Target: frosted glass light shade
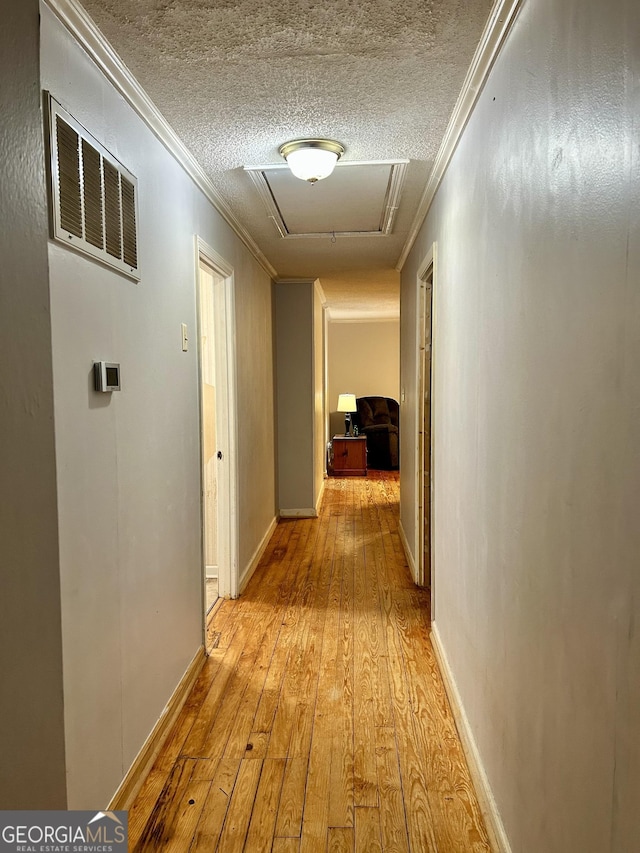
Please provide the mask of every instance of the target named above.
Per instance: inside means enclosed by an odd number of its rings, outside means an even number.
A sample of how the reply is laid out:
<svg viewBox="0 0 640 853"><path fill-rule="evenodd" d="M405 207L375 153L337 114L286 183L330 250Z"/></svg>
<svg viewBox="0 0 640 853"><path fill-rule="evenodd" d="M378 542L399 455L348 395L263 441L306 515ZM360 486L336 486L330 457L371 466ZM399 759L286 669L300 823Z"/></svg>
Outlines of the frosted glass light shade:
<svg viewBox="0 0 640 853"><path fill-rule="evenodd" d="M340 394L338 400L338 405L337 412L356 412L357 410L356 398L354 394Z"/></svg>
<svg viewBox="0 0 640 853"><path fill-rule="evenodd" d="M312 183L330 176L338 160L344 151L344 146L332 140L316 139L300 139L286 143L280 147L279 152L286 160L288 165L295 177Z"/></svg>
<svg viewBox="0 0 640 853"><path fill-rule="evenodd" d="M313 182L326 178L332 173L338 158L336 154L332 152L319 149L301 149L291 153L287 158L287 162L292 172L296 177L306 181Z"/></svg>

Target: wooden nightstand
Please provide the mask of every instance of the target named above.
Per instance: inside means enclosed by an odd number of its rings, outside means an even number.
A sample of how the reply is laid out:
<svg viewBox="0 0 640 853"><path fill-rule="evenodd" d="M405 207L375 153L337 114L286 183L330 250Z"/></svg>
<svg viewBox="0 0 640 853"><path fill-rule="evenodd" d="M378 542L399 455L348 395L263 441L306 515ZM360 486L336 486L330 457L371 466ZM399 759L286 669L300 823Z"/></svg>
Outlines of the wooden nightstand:
<svg viewBox="0 0 640 853"><path fill-rule="evenodd" d="M337 476L366 476L367 472L366 455L366 436L350 436L338 435L333 437L332 443L333 451L333 466L332 475Z"/></svg>

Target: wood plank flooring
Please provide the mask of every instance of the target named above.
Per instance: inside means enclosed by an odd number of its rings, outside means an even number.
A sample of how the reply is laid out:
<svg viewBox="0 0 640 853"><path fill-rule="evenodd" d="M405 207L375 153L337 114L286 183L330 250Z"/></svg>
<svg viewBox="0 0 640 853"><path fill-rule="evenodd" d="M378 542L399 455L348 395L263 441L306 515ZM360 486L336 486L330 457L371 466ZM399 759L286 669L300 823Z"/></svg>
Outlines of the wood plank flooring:
<svg viewBox="0 0 640 853"><path fill-rule="evenodd" d="M129 814L130 850L223 853L392 853L489 853L490 846L429 638L429 594L413 585L397 532L399 489L397 473L371 472L367 478L328 479L320 518L281 521L245 593L237 600L218 600L208 619L208 660L166 743Z"/></svg>

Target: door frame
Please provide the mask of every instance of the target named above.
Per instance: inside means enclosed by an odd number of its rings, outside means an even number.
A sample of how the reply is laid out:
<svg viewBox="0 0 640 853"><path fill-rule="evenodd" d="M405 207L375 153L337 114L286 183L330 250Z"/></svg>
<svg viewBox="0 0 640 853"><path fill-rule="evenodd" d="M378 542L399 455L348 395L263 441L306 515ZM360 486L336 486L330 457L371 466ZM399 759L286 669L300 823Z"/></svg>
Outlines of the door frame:
<svg viewBox="0 0 640 853"><path fill-rule="evenodd" d="M196 235L196 303L199 422L200 469L201 548L203 599L202 611L204 616L205 577L206 573L204 530L204 438L203 423L204 411L202 390L201 295L200 264L209 267L218 281L214 283L214 330L216 354L215 364L216 386L216 434L218 449L223 454L219 470L217 505L218 529L219 597L237 598L239 593L239 568L238 563L239 539L237 499L237 424L234 268L200 237Z"/></svg>
<svg viewBox="0 0 640 853"><path fill-rule="evenodd" d="M434 522L435 518L435 467L435 416L434 395L436 318L437 290L436 281L437 259L437 246L434 242L418 268L416 287L416 415L415 429L416 515L415 533L416 583L421 586L426 586L428 570L431 593L431 618L435 619L435 586L436 578ZM429 568L424 565L424 502L425 472L424 465L423 432L425 400L424 344L426 333L426 282L431 277L431 355L429 380L430 392L430 453L429 512L430 562Z"/></svg>

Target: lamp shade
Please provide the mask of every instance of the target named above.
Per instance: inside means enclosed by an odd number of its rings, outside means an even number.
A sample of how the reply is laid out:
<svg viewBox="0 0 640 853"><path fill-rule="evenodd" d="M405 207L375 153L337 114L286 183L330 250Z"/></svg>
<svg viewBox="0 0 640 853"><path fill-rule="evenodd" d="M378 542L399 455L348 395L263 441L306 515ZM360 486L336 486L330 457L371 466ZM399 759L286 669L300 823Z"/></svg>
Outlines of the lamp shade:
<svg viewBox="0 0 640 853"><path fill-rule="evenodd" d="M354 394L340 394L338 400L338 405L337 412L356 412L357 410L356 398Z"/></svg>
<svg viewBox="0 0 640 853"><path fill-rule="evenodd" d="M300 139L285 143L280 147L279 152L285 159L293 175L299 179L314 183L327 177L331 174L338 160L344 151L344 147L340 143L326 139Z"/></svg>

